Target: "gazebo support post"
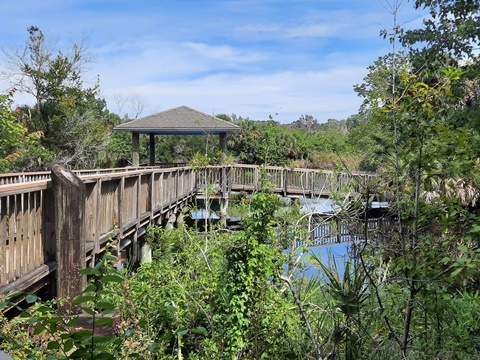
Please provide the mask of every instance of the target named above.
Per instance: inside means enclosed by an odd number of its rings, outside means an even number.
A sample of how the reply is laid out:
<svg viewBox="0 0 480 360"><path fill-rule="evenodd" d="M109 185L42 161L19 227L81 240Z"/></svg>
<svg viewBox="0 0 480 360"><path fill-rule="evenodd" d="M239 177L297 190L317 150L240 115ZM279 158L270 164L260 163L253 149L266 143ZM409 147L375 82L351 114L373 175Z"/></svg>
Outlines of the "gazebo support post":
<svg viewBox="0 0 480 360"><path fill-rule="evenodd" d="M149 155L150 164L151 166L155 166L155 134L151 133L150 134L149 133L150 137Z"/></svg>
<svg viewBox="0 0 480 360"><path fill-rule="evenodd" d="M140 149L139 133L137 132L132 132L132 164L134 167L138 167L139 165L139 147Z"/></svg>
<svg viewBox="0 0 480 360"><path fill-rule="evenodd" d="M220 140L220 149L222 154L221 155L223 160L226 159L227 155L227 133L225 132L223 132L219 134Z"/></svg>

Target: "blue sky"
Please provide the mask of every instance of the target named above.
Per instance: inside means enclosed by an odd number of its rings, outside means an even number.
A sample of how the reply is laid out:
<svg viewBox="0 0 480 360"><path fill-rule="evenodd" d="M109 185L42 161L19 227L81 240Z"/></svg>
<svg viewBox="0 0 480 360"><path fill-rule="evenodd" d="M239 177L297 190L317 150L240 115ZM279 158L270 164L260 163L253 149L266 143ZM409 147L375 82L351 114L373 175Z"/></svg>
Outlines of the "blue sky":
<svg viewBox="0 0 480 360"><path fill-rule="evenodd" d="M36 25L61 48L70 41L78 41L87 34L89 49L95 59L84 78L92 83L99 77L102 96L107 100L108 108L115 113L134 115L139 103L143 105L142 116L183 105L211 114L227 113L264 121L272 114L277 121L285 123L297 120L301 115L310 114L323 123L330 118L344 119L357 112L361 100L353 90L353 85L361 83L369 65L389 51L389 43L379 37L380 29L391 27L393 19L386 0L118 0L2 0L0 43L4 48L22 46L28 38L27 27ZM422 14L414 11L412 2L404 0L400 8L399 21L413 27L420 23ZM16 103L30 102L28 98L17 96ZM1 90L7 89L8 85L3 79Z"/></svg>

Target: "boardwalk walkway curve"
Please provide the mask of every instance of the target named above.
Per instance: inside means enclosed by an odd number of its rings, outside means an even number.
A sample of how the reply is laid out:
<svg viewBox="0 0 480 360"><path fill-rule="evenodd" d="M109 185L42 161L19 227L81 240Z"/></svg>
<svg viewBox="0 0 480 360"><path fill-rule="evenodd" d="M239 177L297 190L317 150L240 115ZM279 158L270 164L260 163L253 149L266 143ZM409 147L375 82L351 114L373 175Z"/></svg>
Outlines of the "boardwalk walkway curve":
<svg viewBox="0 0 480 360"><path fill-rule="evenodd" d="M75 171L68 176L78 177L84 185L84 203L78 208L73 208L69 205L61 211L59 203L55 203L54 192L58 191L50 172L25 173L0 175L0 298L7 289L18 291L35 291L49 281L56 283L56 296L74 296L82 289L66 287L65 277L59 276L61 272L73 270L63 268L74 262L91 266L110 240L117 241L119 250L131 244L133 260L138 260L140 253L139 240L149 226L174 221L176 214L208 185L221 199L228 199L231 194L237 192L251 192L259 187L260 170L258 166L236 164L229 166L213 166L196 170L189 166L175 167L145 167ZM265 171L274 191L285 196L328 197L333 192L349 186L354 191L360 191L363 185L377 175L361 173L352 174L308 169L291 169L279 167L266 167ZM61 238L66 223L74 224L70 234L85 234L80 237L68 234L69 239ZM66 254L76 261L60 261L59 257ZM71 254L71 249L85 249L80 253Z"/></svg>

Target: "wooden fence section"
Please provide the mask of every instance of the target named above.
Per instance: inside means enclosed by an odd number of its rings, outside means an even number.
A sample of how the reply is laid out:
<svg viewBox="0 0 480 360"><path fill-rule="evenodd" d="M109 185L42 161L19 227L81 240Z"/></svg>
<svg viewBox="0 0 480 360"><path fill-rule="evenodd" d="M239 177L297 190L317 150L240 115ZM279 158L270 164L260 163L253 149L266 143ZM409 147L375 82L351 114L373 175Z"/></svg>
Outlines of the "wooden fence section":
<svg viewBox="0 0 480 360"><path fill-rule="evenodd" d="M135 242L139 233L143 233L148 225L160 222L180 210L195 194L195 172L189 167L165 169L156 168L144 169L131 169L107 173L82 175L80 177L86 188L85 209L72 209L72 211L83 211L86 229L85 244L86 254L84 254L86 263L96 254L102 251L110 238L117 238L125 245L126 241ZM7 287L22 290L45 276L56 268L58 248L56 236L56 211L53 197L52 180L48 179L0 185L0 296ZM34 180L47 174L28 175ZM83 256L80 254L73 254L70 256Z"/></svg>
<svg viewBox="0 0 480 360"><path fill-rule="evenodd" d="M200 176L197 177L197 185L199 189L205 188L207 184L218 190L223 189L224 196L229 196L230 192L250 192L259 188L260 184L260 179L266 180L272 184L272 190L285 196L294 195L309 197L322 196L327 197L334 192L341 191L346 191L357 192L361 191L367 182L378 177L376 174L355 172L351 173L341 172L337 173L329 170L306 169L275 167L265 167L263 174L259 166L253 165L248 165L236 164L228 167L214 166L199 170Z"/></svg>
<svg viewBox="0 0 480 360"><path fill-rule="evenodd" d="M120 173L140 171L152 169L165 168L181 167L185 167L188 165L178 166L182 164L176 164L172 163L170 164L163 164L160 166L151 167L153 166L129 167L103 169L81 170L72 170L72 172L81 177L83 176L96 175L102 175L116 173ZM47 180L51 179L51 171L45 171L43 172L32 172L14 173L0 174L0 185L15 184L36 181L43 180Z"/></svg>

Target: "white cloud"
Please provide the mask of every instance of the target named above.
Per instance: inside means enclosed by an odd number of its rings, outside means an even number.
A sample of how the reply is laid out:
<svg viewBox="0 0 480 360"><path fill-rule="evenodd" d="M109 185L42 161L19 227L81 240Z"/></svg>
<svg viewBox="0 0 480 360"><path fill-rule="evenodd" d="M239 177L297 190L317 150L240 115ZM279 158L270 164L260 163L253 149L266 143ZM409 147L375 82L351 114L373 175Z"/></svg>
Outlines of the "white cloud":
<svg viewBox="0 0 480 360"><path fill-rule="evenodd" d="M253 119L266 120L270 114L279 113L275 120L283 122L290 122L296 120L302 114L312 114L321 121L325 121L329 118L345 118L357 112L360 101L352 89L351 82L358 82L363 75L364 68L345 68L324 72L282 72L265 75L243 75L223 73L204 77L192 80L180 80L156 82L129 87L117 88L105 88L105 94L108 99L119 93L126 95L134 93L146 99L152 109L159 111L182 105L186 105L208 113L235 113L242 116L247 116Z"/></svg>
<svg viewBox="0 0 480 360"><path fill-rule="evenodd" d="M316 0L265 0L191 1L189 8L176 1L142 0L134 3L124 0L52 0L47 2L28 0L5 0L0 17L6 35L0 34L0 41L22 43L27 39L26 27L37 24L45 33L61 40L77 39L83 31L90 34L91 47L97 58L88 76L93 82L99 74L101 89L112 111L116 111L114 97L118 94L125 96L139 95L149 103L151 111L163 110L184 104L208 113L234 113L256 119L267 119L269 114L279 113L275 120L290 122L307 113L314 115L320 122L332 118L344 118L356 112L361 101L352 90L353 85L361 82L366 73L366 68L380 55L388 52L388 43L380 41L378 34L382 27L388 27L393 19L377 0L324 2ZM408 9L405 14L408 21L413 18Z"/></svg>
<svg viewBox="0 0 480 360"><path fill-rule="evenodd" d="M193 51L196 55L206 59L220 61L220 66L225 63L249 63L264 60L268 58L268 56L259 52L242 49L237 49L228 45L223 45L217 46L204 43L187 42L183 44Z"/></svg>

